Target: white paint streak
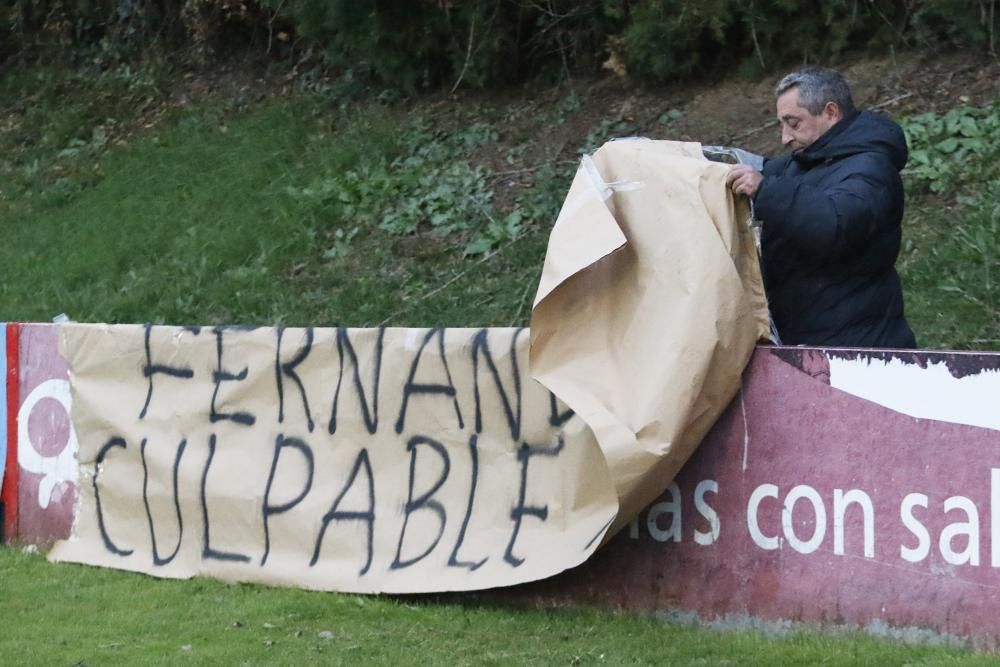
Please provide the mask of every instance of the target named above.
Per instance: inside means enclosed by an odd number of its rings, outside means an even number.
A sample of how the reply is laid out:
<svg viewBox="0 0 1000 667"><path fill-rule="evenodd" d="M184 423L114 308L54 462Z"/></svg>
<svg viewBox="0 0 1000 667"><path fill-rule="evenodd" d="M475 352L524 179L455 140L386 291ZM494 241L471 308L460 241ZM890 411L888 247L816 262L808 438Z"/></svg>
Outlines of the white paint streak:
<svg viewBox="0 0 1000 667"><path fill-rule="evenodd" d="M885 361L874 359L845 359L829 356L831 387L914 417L1000 430L1000 372L989 370L959 378L953 376L944 362L930 364L925 368L896 359Z"/></svg>
<svg viewBox="0 0 1000 667"><path fill-rule="evenodd" d="M743 420L744 436L744 447L742 465L743 472L747 471L748 463L749 435L744 396L743 386L741 379L740 398L740 402Z"/></svg>

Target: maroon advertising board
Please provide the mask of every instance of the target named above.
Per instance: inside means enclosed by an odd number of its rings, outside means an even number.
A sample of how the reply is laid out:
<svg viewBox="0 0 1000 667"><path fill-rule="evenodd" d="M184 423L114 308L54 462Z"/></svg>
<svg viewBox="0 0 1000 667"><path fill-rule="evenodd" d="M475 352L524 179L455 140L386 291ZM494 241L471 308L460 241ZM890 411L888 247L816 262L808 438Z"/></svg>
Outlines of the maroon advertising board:
<svg viewBox="0 0 1000 667"><path fill-rule="evenodd" d="M989 648L1000 643L1000 543L1000 354L862 351L759 347L747 369L740 392L673 484L623 531L580 567L552 579L500 591L499 595L536 604L566 604L682 615L736 626L764 622L853 627L902 636L949 638ZM58 353L55 325L23 325L19 333L16 433L18 487L17 542L44 546L69 534L76 493L76 442L69 419L68 368Z"/></svg>
<svg viewBox="0 0 1000 667"><path fill-rule="evenodd" d="M586 564L557 578L522 587L511 594L536 600L633 610L689 612L702 620L751 625L760 620L857 627L900 636L927 635L965 639L979 646L996 647L1000 636L1000 491L1000 411L995 408L1000 400L1000 355L949 353L903 353L761 347L756 351L738 396L668 490Z"/></svg>
<svg viewBox="0 0 1000 667"><path fill-rule="evenodd" d="M77 481L76 440L72 430L69 414L70 402L68 365L57 350L58 326L41 324L20 324L16 424L16 447L18 467L17 504L17 541L45 546L59 538L68 536L72 523Z"/></svg>

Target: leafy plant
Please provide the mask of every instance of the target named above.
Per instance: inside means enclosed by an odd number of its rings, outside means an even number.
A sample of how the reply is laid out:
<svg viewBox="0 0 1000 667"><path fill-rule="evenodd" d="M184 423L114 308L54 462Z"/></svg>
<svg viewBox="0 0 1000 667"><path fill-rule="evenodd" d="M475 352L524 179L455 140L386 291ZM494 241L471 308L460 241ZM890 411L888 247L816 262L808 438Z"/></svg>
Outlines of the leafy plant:
<svg viewBox="0 0 1000 667"><path fill-rule="evenodd" d="M662 125L667 125L672 121L683 117L683 112L678 109L671 109L666 112L660 115L658 119L658 123Z"/></svg>
<svg viewBox="0 0 1000 667"><path fill-rule="evenodd" d="M522 213L499 214L492 205L493 194L483 168L471 166L467 159L468 152L496 142L498 137L496 129L484 122L472 122L451 133L438 130L427 120L419 119L405 129L400 143L410 148L399 155L376 155L349 169L335 171L304 187L290 187L287 191L293 197L314 203L314 215L321 215L342 224L365 224L375 226L393 236L409 236L424 234L437 238L458 237L467 239L464 245L466 254L481 254L508 240L516 239L520 232Z"/></svg>
<svg viewBox="0 0 1000 667"><path fill-rule="evenodd" d="M583 143L578 152L582 154L592 153L603 144L612 139L619 138L621 132L627 129L627 122L620 118L606 118L602 120L589 131Z"/></svg>
<svg viewBox="0 0 1000 667"><path fill-rule="evenodd" d="M910 158L908 171L933 192L940 193L952 188L958 180L977 173L979 169L969 170L970 165L974 164L997 173L996 158L1000 157L1000 100L991 107L977 108L966 106L956 107L943 114L927 113L909 118L903 124L910 148Z"/></svg>
<svg viewBox="0 0 1000 667"><path fill-rule="evenodd" d="M908 215L908 247L900 264L901 275L907 288L907 307L921 346L984 349L1000 349L1000 301L996 284L1000 275L1000 135L1000 103L981 108L961 106L942 114L923 114L906 119L903 124L910 144L910 165L904 173L909 183L911 200L926 191L938 196L933 205L917 200L917 206Z"/></svg>

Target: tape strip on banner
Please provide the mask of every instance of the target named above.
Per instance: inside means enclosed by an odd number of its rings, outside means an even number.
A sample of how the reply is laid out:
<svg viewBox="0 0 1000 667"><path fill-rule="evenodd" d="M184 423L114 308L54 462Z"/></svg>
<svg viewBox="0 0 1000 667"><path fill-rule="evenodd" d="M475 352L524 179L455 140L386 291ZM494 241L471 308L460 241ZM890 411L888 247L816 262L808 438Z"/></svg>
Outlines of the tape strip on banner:
<svg viewBox="0 0 1000 667"><path fill-rule="evenodd" d="M592 159L589 155L583 156L581 165L602 201L606 202L615 192L625 192L638 190L643 187L643 182L631 180L607 182L603 178Z"/></svg>

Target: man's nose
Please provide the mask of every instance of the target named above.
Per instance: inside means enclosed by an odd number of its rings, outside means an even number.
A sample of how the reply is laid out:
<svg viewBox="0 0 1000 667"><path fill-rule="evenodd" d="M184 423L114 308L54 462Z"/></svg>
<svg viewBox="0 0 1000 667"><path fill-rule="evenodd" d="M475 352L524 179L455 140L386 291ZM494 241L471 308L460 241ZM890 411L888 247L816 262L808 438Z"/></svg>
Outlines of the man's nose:
<svg viewBox="0 0 1000 667"><path fill-rule="evenodd" d="M787 146L793 141L793 137L786 128L782 128L781 139L783 145Z"/></svg>

